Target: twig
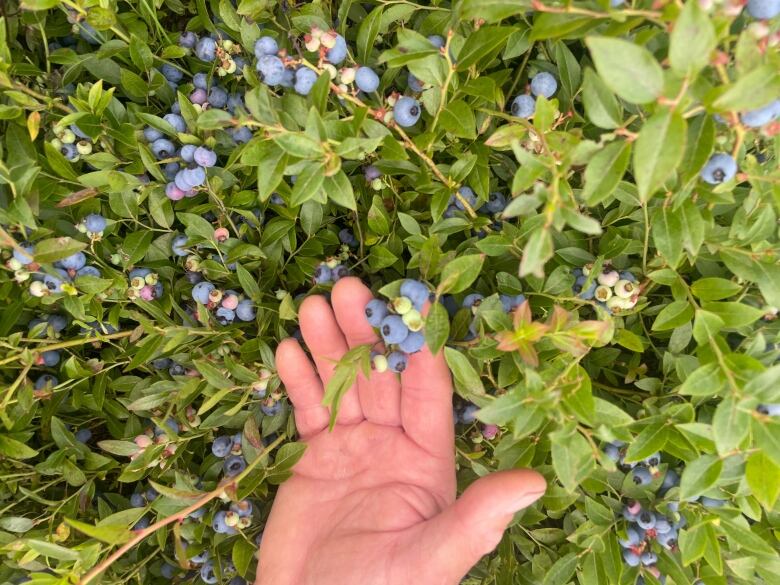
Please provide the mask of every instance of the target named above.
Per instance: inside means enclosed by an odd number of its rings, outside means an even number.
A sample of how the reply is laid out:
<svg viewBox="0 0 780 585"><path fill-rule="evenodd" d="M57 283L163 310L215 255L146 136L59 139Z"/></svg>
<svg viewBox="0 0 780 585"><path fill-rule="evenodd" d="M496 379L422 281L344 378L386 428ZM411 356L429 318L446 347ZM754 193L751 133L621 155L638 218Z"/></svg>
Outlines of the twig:
<svg viewBox="0 0 780 585"><path fill-rule="evenodd" d="M102 341L127 337L133 334L134 330L104 335L100 335L91 337L80 338L47 346L43 351L47 351L72 347L95 341ZM17 354L15 355L0 361L0 365L4 365L18 360L21 354Z"/></svg>
<svg viewBox="0 0 780 585"><path fill-rule="evenodd" d="M262 461L263 457L274 449L286 439L286 435L282 435L262 451L256 459L249 464L245 470L235 477L224 481L214 490L206 494L190 506L155 523L144 529L139 531L129 540L103 561L96 566L80 579L79 585L87 585L113 563L136 545L161 528L177 521L182 521L188 516L212 500L220 497L229 489L235 488L242 479Z"/></svg>

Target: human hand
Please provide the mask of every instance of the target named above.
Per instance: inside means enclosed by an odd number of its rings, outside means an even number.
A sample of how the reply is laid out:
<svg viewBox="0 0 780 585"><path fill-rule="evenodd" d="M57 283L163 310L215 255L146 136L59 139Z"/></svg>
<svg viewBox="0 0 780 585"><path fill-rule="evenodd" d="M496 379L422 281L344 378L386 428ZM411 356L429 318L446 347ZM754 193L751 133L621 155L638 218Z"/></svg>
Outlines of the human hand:
<svg viewBox="0 0 780 585"><path fill-rule="evenodd" d="M307 450L294 469L293 476L279 488L261 543L256 585L407 585L415 582L430 585L456 584L481 557L496 547L515 512L535 502L545 491L545 480L532 470L512 470L492 474L477 481L456 501L451 375L441 353L433 357L427 347L412 356L400 377L390 372L373 372L368 380L360 375L356 384L343 396L334 431L328 432L329 412L322 404L323 389L332 375L337 362L350 347L379 341L362 310L373 295L357 278L343 278L333 288L331 305L321 295L305 299L300 310L300 328L316 365L316 369L295 339L283 340L276 355L277 370L293 404L296 424Z"/></svg>

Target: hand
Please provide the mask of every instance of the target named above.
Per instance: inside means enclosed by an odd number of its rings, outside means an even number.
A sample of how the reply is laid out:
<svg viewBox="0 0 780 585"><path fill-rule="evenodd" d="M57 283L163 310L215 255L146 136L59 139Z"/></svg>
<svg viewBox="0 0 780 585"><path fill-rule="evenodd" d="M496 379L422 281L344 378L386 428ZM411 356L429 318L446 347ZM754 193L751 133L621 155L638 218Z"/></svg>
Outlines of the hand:
<svg viewBox="0 0 780 585"><path fill-rule="evenodd" d="M332 306L321 295L305 299L300 310L300 327L317 369L294 339L285 339L277 349L276 366L294 407L296 425L307 449L291 477L279 488L260 546L257 585L408 585L413 582L428 585L455 585L480 558L496 546L515 512L535 502L545 492L545 480L533 470L516 470L494 473L477 481L456 501L451 375L441 353L433 357L427 347L410 358L406 371L400 377L390 372L373 372L369 380L362 377L343 397L334 430L328 432L329 412L322 404L323 389L334 372L335 364L350 347L379 341L362 310L373 295L357 278L344 278L333 287Z"/></svg>

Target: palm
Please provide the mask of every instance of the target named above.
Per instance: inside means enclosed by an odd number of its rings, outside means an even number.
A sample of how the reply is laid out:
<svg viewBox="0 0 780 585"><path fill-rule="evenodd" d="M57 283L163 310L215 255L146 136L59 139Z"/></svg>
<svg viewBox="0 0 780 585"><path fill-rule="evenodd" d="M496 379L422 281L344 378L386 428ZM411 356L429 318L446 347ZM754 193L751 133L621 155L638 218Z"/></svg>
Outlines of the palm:
<svg viewBox="0 0 780 585"><path fill-rule="evenodd" d="M496 545L513 512L541 496L545 484L537 473L521 471L493 475L478 482L456 503L450 374L442 357L424 350L413 356L400 381L394 373L373 373L369 381L363 378L344 396L334 431L327 431L328 412L321 404L324 383L331 377L335 361L352 346L378 341L361 312L372 293L356 279L342 279L333 291L332 309L322 297L311 297L301 308L301 330L317 366L316 370L298 344L292 340L283 341L277 353L277 368L295 407L296 424L308 449L289 480L280 487L262 541L257 584L392 585L416 581L434 585L456 583L479 557Z"/></svg>

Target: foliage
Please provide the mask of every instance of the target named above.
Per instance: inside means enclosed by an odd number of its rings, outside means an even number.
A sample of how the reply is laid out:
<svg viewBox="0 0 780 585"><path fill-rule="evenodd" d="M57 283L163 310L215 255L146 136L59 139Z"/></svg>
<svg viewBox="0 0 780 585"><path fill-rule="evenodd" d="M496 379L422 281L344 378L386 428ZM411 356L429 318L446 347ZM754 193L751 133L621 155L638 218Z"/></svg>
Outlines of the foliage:
<svg viewBox="0 0 780 585"><path fill-rule="evenodd" d="M424 331L428 346L442 349L455 377L459 486L497 469L530 466L542 471L551 486L542 501L520 515L497 550L475 568L465 583L612 583L657 582L657 574L675 585L775 582L780 569L776 551L780 486L780 420L768 406L780 403L777 311L780 304L778 125L780 18L757 21L737 2L456 0L421 3L378 0L305 3L213 0L13 0L0 4L0 239L5 268L0 271L0 479L0 578L6 583L28 574L35 583L75 582L145 523L169 518L206 497L202 513L162 527L109 566L104 582L200 579L191 558L209 550L218 576L254 578L253 554L276 488L302 453L272 355L278 340L295 333L296 309L304 295L330 289L321 267L344 265L389 299L398 295L401 278L419 278L436 294ZM623 508L637 501L678 523L679 543L658 548L653 570L623 563L619 542L628 532ZM143 132L148 127L182 145L203 145L219 155L203 183L182 199L166 196L166 165L180 156L159 159ZM210 451L215 437L243 432L235 447L249 464L224 497L254 501L252 525L235 535L212 531L224 462ZM306 92L263 84L252 47L266 33L276 39L287 61L317 72ZM320 53L310 51L313 36L332 29L345 36L351 53L341 67L368 65L382 77L377 91L364 95ZM215 283L217 293L249 301L255 311L247 321L229 319L190 299L199 278ZM613 269L638 280L629 308L600 303L585 291ZM232 109L193 107L193 74L204 72L244 102ZM184 30L231 40L225 63L206 62L178 42ZM509 107L540 71L556 77L557 93L536 98L533 117L515 117ZM422 117L408 125L392 110L401 93L420 100ZM637 486L631 466L659 453L651 483ZM367 351L338 366L344 384L367 364ZM80 251L97 271L88 275L62 265ZM732 155L738 171L705 166L715 152ZM187 126L180 132L164 117L175 103ZM90 213L106 217L105 229L91 232L84 221ZM508 315L499 294L528 299ZM669 469L681 474L680 485L658 490ZM504 210L484 206L496 191L508 200ZM82 151L64 147L75 125ZM472 292L485 297L468 308L460 303ZM129 507L133 493L147 493L140 508ZM331 388L328 399L336 403L343 388ZM224 71L239 56L246 66Z"/></svg>

